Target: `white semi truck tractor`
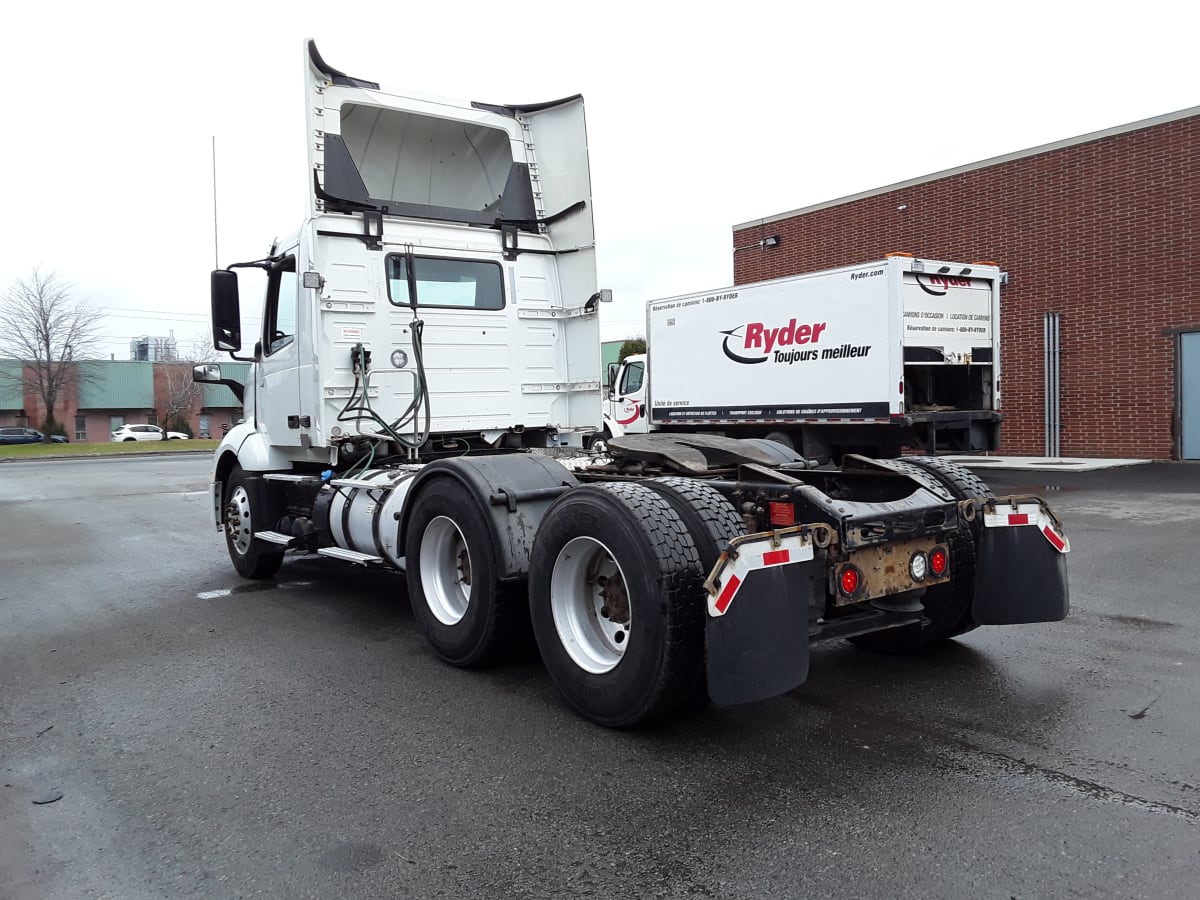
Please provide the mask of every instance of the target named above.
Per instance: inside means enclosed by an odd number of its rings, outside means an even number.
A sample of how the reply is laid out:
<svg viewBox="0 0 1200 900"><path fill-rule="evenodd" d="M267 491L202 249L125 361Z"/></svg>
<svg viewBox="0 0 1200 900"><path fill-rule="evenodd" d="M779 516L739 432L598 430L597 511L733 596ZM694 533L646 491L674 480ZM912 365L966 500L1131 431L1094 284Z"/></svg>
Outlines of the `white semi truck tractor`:
<svg viewBox="0 0 1200 900"><path fill-rule="evenodd" d="M839 469L823 468L780 442L681 431L613 438L604 455L585 453L582 440L602 427L598 318L605 295L596 285L589 165L581 97L534 105L460 103L394 90L334 70L307 41L304 62L308 138L307 215L297 230L273 243L265 257L215 271L211 278L214 347L252 365L245 385L222 376L219 365L197 366L196 381L228 384L243 401L245 416L219 443L212 472L211 512L240 576L271 578L289 556L312 555L402 571L417 626L440 657L453 666L481 666L522 644L529 628L554 683L574 710L603 726L629 726L704 701L741 704L793 690L807 678L811 646L843 637L874 651L908 652L983 625L1061 620L1067 613L1066 536L1047 504L1033 496L997 498L971 473L935 458L877 460L847 453ZM266 273L260 333L242 340L238 270Z"/></svg>

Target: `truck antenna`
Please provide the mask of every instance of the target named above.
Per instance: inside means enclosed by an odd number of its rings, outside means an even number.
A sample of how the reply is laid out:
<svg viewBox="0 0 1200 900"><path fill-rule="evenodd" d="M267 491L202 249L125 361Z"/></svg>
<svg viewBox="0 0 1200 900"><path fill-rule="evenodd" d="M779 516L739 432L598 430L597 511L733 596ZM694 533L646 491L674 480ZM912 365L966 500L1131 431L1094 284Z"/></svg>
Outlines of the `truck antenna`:
<svg viewBox="0 0 1200 900"><path fill-rule="evenodd" d="M212 171L213 193L214 240L214 268L220 268L219 259L218 230L217 207L217 182L216 153L215 134L212 137Z"/></svg>

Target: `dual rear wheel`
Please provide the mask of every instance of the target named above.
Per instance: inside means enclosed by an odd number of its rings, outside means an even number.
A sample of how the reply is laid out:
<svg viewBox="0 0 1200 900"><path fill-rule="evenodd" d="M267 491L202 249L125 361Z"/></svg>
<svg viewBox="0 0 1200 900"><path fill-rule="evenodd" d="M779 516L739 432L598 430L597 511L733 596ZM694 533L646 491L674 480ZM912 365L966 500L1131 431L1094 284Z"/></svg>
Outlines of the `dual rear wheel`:
<svg viewBox="0 0 1200 900"><path fill-rule="evenodd" d="M499 657L517 638L526 587L533 635L551 678L571 706L587 718L606 726L621 727L664 716L704 695L704 640L705 602L702 582L725 542L743 531L732 505L713 489L686 479L667 478L635 484L611 483L574 488L556 501L541 521L530 559L528 583L498 584L496 562L483 511L465 488L449 479L430 485L420 496L408 529L406 547L410 594L417 623L442 659L459 666L476 666Z"/></svg>

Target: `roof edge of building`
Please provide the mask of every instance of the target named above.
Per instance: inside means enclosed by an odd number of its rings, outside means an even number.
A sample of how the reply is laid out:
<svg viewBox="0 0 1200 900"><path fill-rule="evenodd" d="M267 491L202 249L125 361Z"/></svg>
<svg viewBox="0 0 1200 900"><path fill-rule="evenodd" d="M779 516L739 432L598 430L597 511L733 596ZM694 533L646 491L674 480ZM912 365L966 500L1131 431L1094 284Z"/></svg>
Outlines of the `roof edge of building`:
<svg viewBox="0 0 1200 900"><path fill-rule="evenodd" d="M1199 116L1200 105L1189 108L1052 142L970 163L792 210L746 221L733 226L733 232L777 222L799 216L957 175L1102 139Z"/></svg>

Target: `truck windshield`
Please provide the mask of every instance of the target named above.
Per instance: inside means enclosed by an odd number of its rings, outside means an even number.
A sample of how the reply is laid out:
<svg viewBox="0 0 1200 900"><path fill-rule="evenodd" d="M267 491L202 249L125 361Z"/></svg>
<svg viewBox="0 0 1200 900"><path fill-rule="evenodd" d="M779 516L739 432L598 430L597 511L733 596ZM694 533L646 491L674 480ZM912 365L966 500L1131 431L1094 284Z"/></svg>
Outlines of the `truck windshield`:
<svg viewBox="0 0 1200 900"><path fill-rule="evenodd" d="M412 257L412 263L417 305L427 307L471 308L485 310L498 310L504 308L504 299L501 267L499 263L448 258ZM395 305L410 305L409 278L409 258L403 255L395 254L387 257L387 269L390 301Z"/></svg>
<svg viewBox="0 0 1200 900"><path fill-rule="evenodd" d="M644 371L644 364L639 362L629 364L626 370L620 388L620 393L625 394L631 394L637 392L642 386Z"/></svg>

